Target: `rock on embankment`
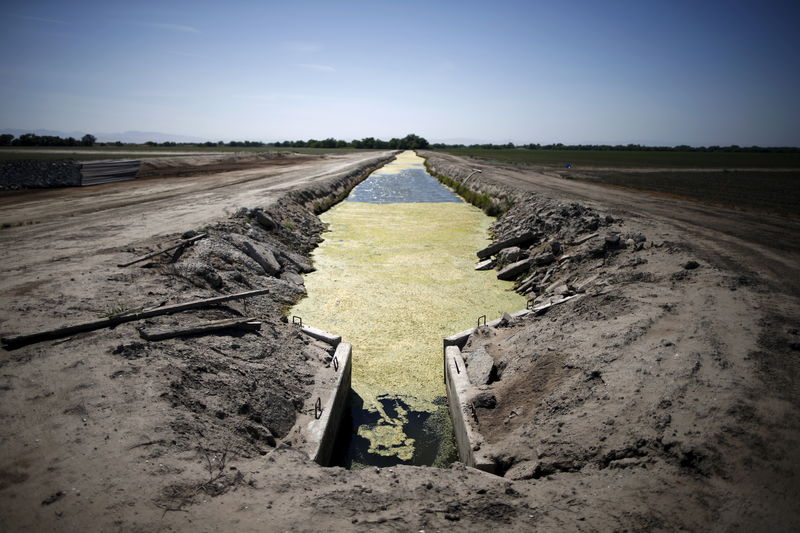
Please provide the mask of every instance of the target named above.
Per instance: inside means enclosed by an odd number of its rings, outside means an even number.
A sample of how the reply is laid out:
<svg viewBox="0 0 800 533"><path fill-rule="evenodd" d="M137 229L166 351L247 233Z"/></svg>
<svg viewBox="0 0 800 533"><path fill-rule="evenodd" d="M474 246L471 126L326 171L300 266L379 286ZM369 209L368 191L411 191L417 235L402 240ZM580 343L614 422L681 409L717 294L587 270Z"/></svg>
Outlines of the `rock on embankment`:
<svg viewBox="0 0 800 533"><path fill-rule="evenodd" d="M494 257L493 264L499 271L498 278L518 282L517 291L533 297L555 292L560 296L574 294L577 274L570 273L580 269L586 261L601 260L608 256L627 250L634 252L652 246L641 232L626 230L620 220L578 203L563 203L538 195L517 195L515 205L491 227L497 241L485 249L477 252L478 258L484 260ZM560 279L564 281L560 284L553 283Z"/></svg>

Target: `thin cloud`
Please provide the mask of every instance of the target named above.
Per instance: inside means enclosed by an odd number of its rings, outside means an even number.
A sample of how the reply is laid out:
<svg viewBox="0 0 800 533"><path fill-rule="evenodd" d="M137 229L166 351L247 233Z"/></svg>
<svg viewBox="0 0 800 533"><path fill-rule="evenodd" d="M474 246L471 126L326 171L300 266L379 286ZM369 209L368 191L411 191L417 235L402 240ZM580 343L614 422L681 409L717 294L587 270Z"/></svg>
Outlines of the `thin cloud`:
<svg viewBox="0 0 800 533"><path fill-rule="evenodd" d="M274 93L243 94L232 94L233 98L267 102L282 100L297 100L304 99L306 95L290 93L279 93Z"/></svg>
<svg viewBox="0 0 800 533"><path fill-rule="evenodd" d="M313 70L321 72L334 72L336 69L333 67L328 65L312 64L299 64L298 66L306 69Z"/></svg>
<svg viewBox="0 0 800 533"><path fill-rule="evenodd" d="M42 22L57 24L65 25L70 23L62 20L45 18L31 16L17 15L11 15L17 18L27 20Z"/></svg>
<svg viewBox="0 0 800 533"><path fill-rule="evenodd" d="M282 43L282 47L288 50L298 52L317 52L322 50L322 46L317 43L312 42L290 41L286 41Z"/></svg>
<svg viewBox="0 0 800 533"><path fill-rule="evenodd" d="M145 23L144 25L152 28L169 30L174 31L186 33L200 33L200 30L191 26L185 25L165 23Z"/></svg>

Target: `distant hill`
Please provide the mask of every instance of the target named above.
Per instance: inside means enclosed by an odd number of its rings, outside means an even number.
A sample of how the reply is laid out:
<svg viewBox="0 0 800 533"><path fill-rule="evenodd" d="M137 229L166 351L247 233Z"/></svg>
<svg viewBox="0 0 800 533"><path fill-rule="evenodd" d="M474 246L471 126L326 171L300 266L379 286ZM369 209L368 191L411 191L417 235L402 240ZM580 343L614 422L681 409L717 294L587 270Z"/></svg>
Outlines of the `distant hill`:
<svg viewBox="0 0 800 533"><path fill-rule="evenodd" d="M129 131L118 133L109 133L77 131L67 132L63 131L40 129L28 129L0 128L0 133L9 133L16 137L28 133L33 133L40 136L56 136L64 138L71 137L79 139L89 132L95 136L99 142L113 142L120 141L124 143L135 143L140 144L148 141L161 142L204 142L210 140L205 138L165 133L156 132Z"/></svg>

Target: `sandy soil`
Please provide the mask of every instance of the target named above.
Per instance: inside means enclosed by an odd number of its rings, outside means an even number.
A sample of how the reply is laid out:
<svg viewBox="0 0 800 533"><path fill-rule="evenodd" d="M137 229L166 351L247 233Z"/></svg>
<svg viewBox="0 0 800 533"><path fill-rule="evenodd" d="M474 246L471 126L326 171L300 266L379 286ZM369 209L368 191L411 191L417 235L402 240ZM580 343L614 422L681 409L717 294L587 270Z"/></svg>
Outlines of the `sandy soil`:
<svg viewBox="0 0 800 533"><path fill-rule="evenodd" d="M303 291L285 260L281 277L265 276L230 244L234 234L286 253L308 253L322 228L297 205L278 199L284 193L326 183L376 155L350 154L205 176L117 183L94 188L1 195L2 221L40 223L3 229L0 332L5 336L95 317L103 311L256 287L271 288L271 296L195 314L196 319L255 314L265 322L261 335L221 335L141 344L133 324L4 352L0 361L0 447L0 530L251 531L542 530L797 530L800 524L796 495L800 489L799 367L800 325L799 226L794 220L728 210L438 155L430 161L442 172L462 181L474 166L484 170L469 183L516 197L517 205L494 228L499 238L529 229L541 236L525 253L537 257L560 242L556 262L533 270L538 301L566 291L579 296L544 315L473 335L469 349L484 345L500 370L500 379L486 387L497 399L496 409L478 409L480 428L504 478L456 465L449 469L403 467L354 471L318 467L282 437L290 420L302 413L323 352L280 321L280 308ZM206 227L213 235L174 263L120 271L115 265L185 231ZM261 205L281 226L268 232L255 226L252 215L227 218L239 208ZM621 234L624 245L605 245L605 235ZM176 324L179 316L149 325ZM571 245L595 231L599 237Z"/></svg>

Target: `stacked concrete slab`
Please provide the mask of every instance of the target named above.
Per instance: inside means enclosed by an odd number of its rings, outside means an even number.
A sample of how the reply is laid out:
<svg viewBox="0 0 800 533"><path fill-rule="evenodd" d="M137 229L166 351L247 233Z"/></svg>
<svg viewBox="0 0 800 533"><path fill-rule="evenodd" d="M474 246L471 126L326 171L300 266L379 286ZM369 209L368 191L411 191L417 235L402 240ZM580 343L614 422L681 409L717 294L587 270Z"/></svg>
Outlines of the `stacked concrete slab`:
<svg viewBox="0 0 800 533"><path fill-rule="evenodd" d="M139 160L103 160L80 163L81 186L95 185L100 184L119 181L131 180L137 178L141 163Z"/></svg>
<svg viewBox="0 0 800 533"><path fill-rule="evenodd" d="M9 190L82 186L94 185L111 182L135 179L138 174L141 162L137 160L111 160L84 162L77 162L70 160L20 160L0 163L0 190Z"/></svg>

